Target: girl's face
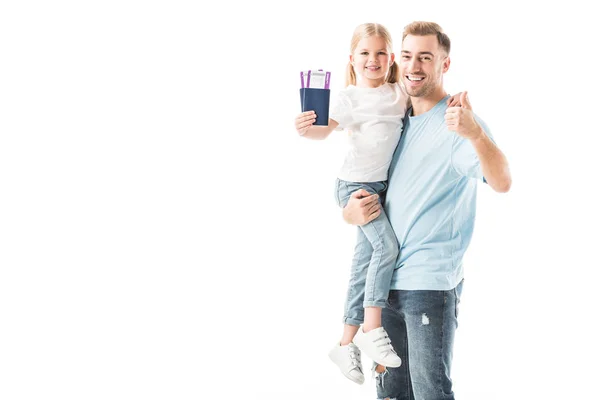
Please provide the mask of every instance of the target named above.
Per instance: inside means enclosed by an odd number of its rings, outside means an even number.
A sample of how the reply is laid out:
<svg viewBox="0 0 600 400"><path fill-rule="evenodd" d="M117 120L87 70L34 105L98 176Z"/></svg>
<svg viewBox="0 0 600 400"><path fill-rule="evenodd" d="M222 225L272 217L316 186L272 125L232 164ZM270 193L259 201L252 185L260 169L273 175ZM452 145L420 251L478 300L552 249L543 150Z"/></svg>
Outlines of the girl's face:
<svg viewBox="0 0 600 400"><path fill-rule="evenodd" d="M350 56L350 60L357 76L357 86L362 87L378 87L384 83L390 67L394 61L394 54L389 51L386 41L382 37L376 36L361 39L354 51Z"/></svg>

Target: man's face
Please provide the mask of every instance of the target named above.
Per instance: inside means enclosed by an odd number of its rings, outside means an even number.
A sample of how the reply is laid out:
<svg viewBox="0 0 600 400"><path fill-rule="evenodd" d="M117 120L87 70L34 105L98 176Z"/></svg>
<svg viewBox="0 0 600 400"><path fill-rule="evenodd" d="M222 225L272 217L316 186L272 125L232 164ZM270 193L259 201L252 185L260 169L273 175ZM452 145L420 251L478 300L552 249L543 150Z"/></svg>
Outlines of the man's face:
<svg viewBox="0 0 600 400"><path fill-rule="evenodd" d="M440 48L437 39L436 35L421 36L407 35L402 44L401 60L399 64L400 68L401 77L409 95L415 97L427 97L435 91L443 88L442 83L442 76L448 69L450 61L444 50Z"/></svg>

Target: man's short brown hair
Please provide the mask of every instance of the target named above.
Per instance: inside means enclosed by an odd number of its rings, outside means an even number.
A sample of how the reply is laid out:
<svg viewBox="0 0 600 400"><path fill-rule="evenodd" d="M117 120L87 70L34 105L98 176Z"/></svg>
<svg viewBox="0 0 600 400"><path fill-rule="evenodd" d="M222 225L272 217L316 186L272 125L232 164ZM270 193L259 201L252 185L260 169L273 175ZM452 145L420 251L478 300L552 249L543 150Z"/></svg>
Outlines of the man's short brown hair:
<svg viewBox="0 0 600 400"><path fill-rule="evenodd" d="M448 56L450 53L451 45L450 38L444 33L442 27L436 23L432 22L419 21L415 21L406 26L405 26L402 38L402 42L407 35L424 36L431 35L435 35L437 38L440 46L446 53Z"/></svg>

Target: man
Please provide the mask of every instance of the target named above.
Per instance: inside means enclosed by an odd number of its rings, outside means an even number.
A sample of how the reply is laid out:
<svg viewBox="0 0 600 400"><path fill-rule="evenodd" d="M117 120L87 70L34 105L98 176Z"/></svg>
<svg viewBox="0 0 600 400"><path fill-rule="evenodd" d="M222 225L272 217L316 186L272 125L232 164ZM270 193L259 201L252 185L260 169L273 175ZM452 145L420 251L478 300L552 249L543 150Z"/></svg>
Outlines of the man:
<svg viewBox="0 0 600 400"><path fill-rule="evenodd" d="M411 97L412 108L408 110L401 139L390 168L388 189L384 206L399 243L400 248L387 305L382 314L382 323L403 363L398 369L377 366L378 398L383 399L454 400L450 375L454 337L457 324L457 308L462 288L463 273L462 258L471 239L474 224L477 182L481 179L498 192L507 192L512 184L506 158L492 140L486 125L473 114L466 92L461 95L461 107L447 107L446 102L449 97L443 87L443 75L450 67L450 41L439 25L429 22L413 22L404 29L400 66L401 79ZM344 219L351 224L362 225L377 217L380 211L379 198L364 191L356 191L344 209Z"/></svg>

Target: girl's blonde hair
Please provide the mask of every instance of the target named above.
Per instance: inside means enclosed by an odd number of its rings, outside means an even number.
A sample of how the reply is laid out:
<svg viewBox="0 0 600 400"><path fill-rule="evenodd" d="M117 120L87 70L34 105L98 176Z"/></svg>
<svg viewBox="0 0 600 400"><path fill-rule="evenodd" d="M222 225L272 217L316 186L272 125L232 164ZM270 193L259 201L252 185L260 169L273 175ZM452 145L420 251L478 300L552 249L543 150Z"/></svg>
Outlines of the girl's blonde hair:
<svg viewBox="0 0 600 400"><path fill-rule="evenodd" d="M391 52L393 48L391 35L383 25L376 23L366 23L358 26L355 30L352 37L350 49L351 54L353 54L360 40L373 36L377 36L383 38L385 41L389 51ZM398 64L394 61L390 68L386 78L386 82L394 83L399 81L400 75ZM346 86L356 84L356 77L353 66L349 60L348 63L346 73Z"/></svg>

